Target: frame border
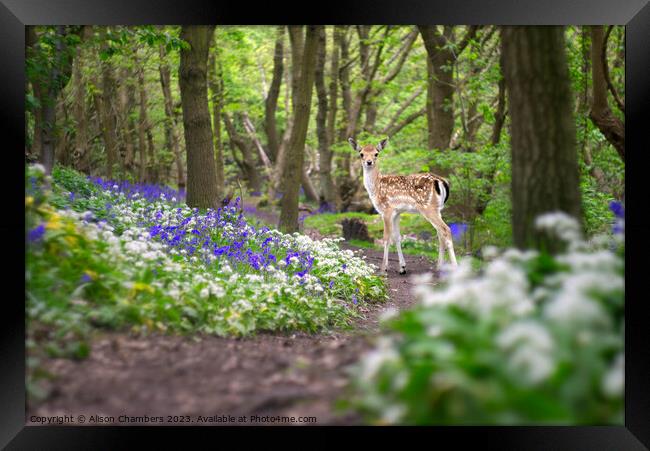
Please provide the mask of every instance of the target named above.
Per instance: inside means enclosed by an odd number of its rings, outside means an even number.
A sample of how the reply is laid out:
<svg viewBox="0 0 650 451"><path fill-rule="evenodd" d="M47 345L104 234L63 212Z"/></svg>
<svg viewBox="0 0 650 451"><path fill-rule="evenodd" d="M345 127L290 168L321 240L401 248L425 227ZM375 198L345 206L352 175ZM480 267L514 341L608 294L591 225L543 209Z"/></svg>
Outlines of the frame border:
<svg viewBox="0 0 650 451"><path fill-rule="evenodd" d="M332 0L320 9L306 9L269 2L254 7L248 2L212 2L208 0L160 1L153 5L145 0L0 0L0 52L5 66L0 72L0 122L6 147L7 168L17 168L23 163L17 147L24 147L25 25L50 24L119 24L123 25L200 23L266 25L279 24L417 24L421 23L460 24L590 25L595 24L626 25L626 126L630 161L626 165L626 200L627 226L626 267L636 271L626 273L625 390L625 426L597 426L455 427L409 428L409 434L436 434L436 442L442 438L465 444L469 441L490 448L493 443L500 449L649 449L650 445L650 394L645 389L650 378L650 337L645 322L643 292L648 289L640 275L642 260L649 250L647 232L650 228L650 220L643 217L648 184L642 183L648 141L643 131L642 117L648 114L650 93L647 77L650 72L650 53L647 46L650 35L650 6L646 0L627 0L617 3L606 0L552 0L544 2L529 0L482 1L466 0L449 3L415 0L405 2L361 0L353 4ZM4 296L6 309L0 317L0 361L4 362L0 376L0 405L3 411L0 426L0 447L9 444L8 449L60 448L67 449L111 448L132 443L135 434L143 433L170 443L170 432L207 434L216 432L221 439L231 428L159 427L25 427L25 336L24 305L10 296ZM22 199L21 171L8 170L1 178L9 210L0 224L0 233L24 260L24 221ZM9 286L16 286L22 271L18 262L4 269ZM386 428L372 428L372 434L383 440ZM306 426L300 429L309 431L315 427ZM277 426L269 431L286 429Z"/></svg>

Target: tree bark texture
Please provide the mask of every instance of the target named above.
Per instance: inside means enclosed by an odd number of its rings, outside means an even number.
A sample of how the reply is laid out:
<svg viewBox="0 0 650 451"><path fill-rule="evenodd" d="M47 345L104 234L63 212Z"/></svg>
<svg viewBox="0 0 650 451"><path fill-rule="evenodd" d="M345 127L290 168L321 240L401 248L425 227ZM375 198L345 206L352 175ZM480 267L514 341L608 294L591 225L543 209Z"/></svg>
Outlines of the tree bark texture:
<svg viewBox="0 0 650 451"><path fill-rule="evenodd" d="M284 68L283 64L284 52L284 44L285 26L278 26L277 31L274 53L274 62L272 79L265 102L265 120L264 127L267 138L268 146L269 156L272 161L276 161L277 156L280 143L278 133L276 119L276 115L278 99L282 82L282 77Z"/></svg>
<svg viewBox="0 0 650 451"><path fill-rule="evenodd" d="M183 26L181 30L181 38L190 44L190 48L181 50L179 77L187 160L187 181L186 202L189 207L208 208L216 208L220 200L218 195L216 169L213 148L213 138L210 113L208 103L207 70L208 54L215 26Z"/></svg>
<svg viewBox="0 0 650 451"><path fill-rule="evenodd" d="M161 86L163 92L165 115L165 123L166 133L169 137L169 141L171 146L170 152L174 155L174 159L176 168L176 176L178 187L184 189L186 184L185 170L183 162L183 156L180 146L180 142L173 106L173 99L171 89L171 76L170 69L166 61L166 52L164 46L160 43L159 50L160 61L159 71Z"/></svg>
<svg viewBox="0 0 650 451"><path fill-rule="evenodd" d="M281 201L281 210L279 226L282 231L289 233L299 230L298 217L298 197L304 160L304 148L310 113L311 100L314 81L316 57L318 42L318 26L308 26L304 43L304 48L300 65L300 74L296 89L296 96L294 103L295 120L291 135L287 152L287 163L283 180L283 197ZM292 45L299 44L292 41Z"/></svg>
<svg viewBox="0 0 650 451"><path fill-rule="evenodd" d="M581 205L575 127L563 27L541 27L525 26L521 27L504 27L502 33L502 52L501 59L505 80L511 120L512 172L512 220L514 243L520 248L539 248L554 252L558 247L557 239L550 239L535 228L534 221L538 215L549 212L562 211L581 221Z"/></svg>

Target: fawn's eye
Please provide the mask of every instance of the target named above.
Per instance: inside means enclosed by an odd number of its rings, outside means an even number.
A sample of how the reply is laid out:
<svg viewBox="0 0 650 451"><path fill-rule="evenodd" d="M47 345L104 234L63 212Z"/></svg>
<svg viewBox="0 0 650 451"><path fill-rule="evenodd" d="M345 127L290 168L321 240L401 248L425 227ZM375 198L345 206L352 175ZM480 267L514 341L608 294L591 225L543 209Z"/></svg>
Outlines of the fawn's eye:
<svg viewBox="0 0 650 451"><path fill-rule="evenodd" d="M363 154L359 154L359 157L362 158L363 158Z"/></svg>
<svg viewBox="0 0 650 451"><path fill-rule="evenodd" d="M377 154L376 152L374 156L377 157L378 155L378 151Z"/></svg>

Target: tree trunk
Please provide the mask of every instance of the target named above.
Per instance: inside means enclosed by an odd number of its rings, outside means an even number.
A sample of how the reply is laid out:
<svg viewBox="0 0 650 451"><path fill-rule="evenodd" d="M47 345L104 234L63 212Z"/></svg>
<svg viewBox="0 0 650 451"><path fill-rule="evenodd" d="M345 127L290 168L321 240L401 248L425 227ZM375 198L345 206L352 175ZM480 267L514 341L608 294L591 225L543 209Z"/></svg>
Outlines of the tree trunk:
<svg viewBox="0 0 650 451"><path fill-rule="evenodd" d="M159 70L161 86L163 92L165 115L165 127L171 147L170 151L174 156L176 171L176 178L179 189L184 189L186 185L185 171L182 152L180 146L180 139L178 134L178 130L173 109L173 100L171 90L171 76L170 69L166 61L167 54L164 46L160 43L159 50L160 61Z"/></svg>
<svg viewBox="0 0 650 451"><path fill-rule="evenodd" d="M298 231L298 195L304 160L304 148L309 119L316 58L316 53L318 42L318 26L308 26L305 40L304 49L300 63L300 74L296 89L296 97L294 101L294 109L295 119L287 152L287 163L283 181L283 197L281 203L281 211L279 225L280 229L287 233ZM292 39L292 47L299 43ZM294 65L298 62L294 60Z"/></svg>
<svg viewBox="0 0 650 451"><path fill-rule="evenodd" d="M67 49L65 43L66 32L64 26L57 26L56 30L55 51L45 88L41 93L44 94L40 100L42 112L41 135L41 161L45 168L47 174L50 174L54 163L54 155L56 136L56 100L59 94L63 89L65 85L64 78L67 64L71 72L71 58L66 57Z"/></svg>
<svg viewBox="0 0 650 451"><path fill-rule="evenodd" d="M245 138L238 133L230 117L224 112L222 112L222 116L233 150L233 157L235 147L239 149L242 155L242 158L237 160L250 192L259 192L261 189L261 180L260 175L255 163L255 159L251 150L251 143L247 142Z"/></svg>
<svg viewBox="0 0 650 451"><path fill-rule="evenodd" d="M430 102L428 119L429 127L429 149L448 149L454 126L454 119L453 96L454 92L453 67L455 60L454 55L448 47L447 42L451 37L451 26L444 26L444 35L440 34L435 25L418 26L431 64L430 68L428 97Z"/></svg>
<svg viewBox="0 0 650 451"><path fill-rule="evenodd" d="M433 103L434 83L433 65L430 58L427 58L427 92L426 107L427 129L427 142L429 151L435 148L434 132L435 124Z"/></svg>
<svg viewBox="0 0 650 451"><path fill-rule="evenodd" d="M88 134L87 127L88 129L86 106L85 100L86 88L82 73L83 62L81 56L81 47L77 47L77 52L76 59L73 66L73 79L74 87L73 114L75 121L75 148L73 156L74 158L74 167L78 170L85 172L89 171L89 163Z"/></svg>
<svg viewBox="0 0 650 451"><path fill-rule="evenodd" d="M260 161L261 162L268 176L270 176L270 172L272 168L271 161L266 152L257 134L256 128L247 113L243 112L241 115L243 125L249 137L257 151L259 159L258 165Z"/></svg>
<svg viewBox="0 0 650 451"><path fill-rule="evenodd" d="M138 179L140 183L145 183L147 175L146 152L146 132L141 119L139 119L137 128L138 132ZM142 118L143 114L143 104L140 97L139 106L139 117ZM139 97L141 94L141 90L139 90Z"/></svg>
<svg viewBox="0 0 650 451"><path fill-rule="evenodd" d="M181 38L190 44L190 49L181 50L179 77L187 160L187 185L186 202L189 207L208 208L216 208L220 200L217 185L216 169L213 148L213 137L208 103L207 82L207 67L208 53L214 29L213 25L207 26L183 26L181 30Z"/></svg>
<svg viewBox="0 0 650 451"><path fill-rule="evenodd" d="M606 192L611 192L610 185L607 183L605 175L601 169L594 164L590 147L588 141L588 135L587 131L588 127L590 103L589 96L589 76L591 72L590 63L590 50L591 46L587 43L590 32L589 26L581 26L581 33L582 75L583 76L582 91L579 101L577 110L582 122L582 139L580 145L580 150L589 173L597 182L599 189Z"/></svg>
<svg viewBox="0 0 650 451"><path fill-rule="evenodd" d="M339 78L341 86L342 104L343 110L345 114L345 119L339 132L339 142L343 142L347 140L349 136L349 131L353 122L353 106L350 77L350 67L351 63L349 51L349 43L346 28L341 26L337 26L334 33L339 33L340 39L340 56L342 66L339 71ZM338 187L338 197L340 200L340 209L345 212L350 205L357 188L357 182L352 178L351 169L351 161L349 152L345 152L337 158L338 174L336 184Z"/></svg>
<svg viewBox="0 0 650 451"><path fill-rule="evenodd" d="M223 147L221 135L221 122L223 102L223 81L221 68L215 56L213 56L216 52L216 48L209 58L209 83L213 98L213 122L215 161L217 184L217 189L220 199L225 198L225 185L224 164Z"/></svg>
<svg viewBox="0 0 650 451"><path fill-rule="evenodd" d="M142 68L139 68L137 76L138 82L138 94L139 98L138 102L139 106L138 133L139 161L139 179L141 183L150 182L150 176L149 165L147 157L147 110L146 93L144 87L144 80L142 76Z"/></svg>
<svg viewBox="0 0 650 451"><path fill-rule="evenodd" d="M56 26L53 40L54 49L52 54L45 57L46 61L37 61L36 64L47 64L47 75L36 75L32 82L34 93L41 106L35 114L36 124L34 132L36 145L40 147L39 151L40 161L44 166L47 174L50 174L54 163L56 140L56 110L58 94L63 91L70 79L72 71L73 57L66 44L66 38L69 32L66 26ZM39 50L38 37L33 27L26 27L26 41L27 49L31 58L42 59Z"/></svg>
<svg viewBox="0 0 650 451"><path fill-rule="evenodd" d="M133 171L135 155L135 144L133 138L133 126L135 125L130 113L135 103L133 92L133 86L131 82L130 83L132 74L130 69L123 67L120 72L119 100L120 112L119 116L120 120L120 127L124 149L123 167L126 173L130 173Z"/></svg>
<svg viewBox="0 0 650 451"><path fill-rule="evenodd" d="M153 140L152 128L148 120L146 133L147 139L147 152L149 161L147 165L148 169L148 177L149 182L155 184L160 182L159 177L160 169L159 164L156 160L155 148Z"/></svg>
<svg viewBox="0 0 650 451"><path fill-rule="evenodd" d="M109 180L113 178L114 165L118 163L118 153L116 135L117 128L116 113L113 107L113 103L116 97L115 81L110 57L101 63L101 92L99 108L107 159L106 176ZM105 28L103 28L100 37L103 41L102 47L107 49Z"/></svg>
<svg viewBox="0 0 650 451"><path fill-rule="evenodd" d="M536 229L534 222L537 215L560 210L582 221L575 125L573 115L572 98L562 27L524 27L504 27L502 35L502 48L501 61L507 90L511 121L512 166L512 218L514 242L520 248L534 247L552 252L559 248L558 240L549 237Z"/></svg>
<svg viewBox="0 0 650 451"><path fill-rule="evenodd" d="M291 48L291 59L292 63L291 68L291 89L292 111L295 115L296 106L301 70L301 66L305 37L303 26L297 25L288 26Z"/></svg>
<svg viewBox="0 0 650 451"><path fill-rule="evenodd" d="M505 121L506 113L505 83L505 79L501 76L498 83L498 91L497 110L495 114L495 120L492 131L491 140L492 145L496 145L500 142L501 136L501 132Z"/></svg>
<svg viewBox="0 0 650 451"><path fill-rule="evenodd" d="M301 180L301 184L307 201L317 203L315 202L319 202L319 196L310 178L306 168L303 167Z"/></svg>
<svg viewBox="0 0 650 451"><path fill-rule="evenodd" d="M68 122L68 113L64 95L61 93L57 99L57 108L56 118L62 122L60 124L56 124L55 131L55 161L57 161L64 166L69 166L72 161L72 155L69 148L69 135L66 131L66 125Z"/></svg>
<svg viewBox="0 0 650 451"><path fill-rule="evenodd" d="M617 151L622 160L625 161L625 130L624 125L621 120L614 115L609 106L607 96L607 85L601 57L604 41L603 26L591 26L591 40L592 92L593 92L590 118L609 142Z"/></svg>
<svg viewBox="0 0 650 451"><path fill-rule="evenodd" d="M42 105L34 109L34 116L33 137L30 151L31 155L40 158L42 150L43 109ZM39 81L33 80L31 83L34 96L39 102L43 100L42 87Z"/></svg>
<svg viewBox="0 0 650 451"><path fill-rule="evenodd" d="M34 123L32 136L32 140L30 148L30 156L40 158L42 145L41 141L42 135L42 105L34 108L33 114L34 118ZM25 26L26 58L35 58L38 51L36 47L38 43L38 37L36 31L36 26ZM39 77L35 77L29 80L34 97L40 102L43 98L42 88L41 84L42 82ZM26 117L26 127L29 125ZM27 140L27 130L26 132L26 142Z"/></svg>
<svg viewBox="0 0 650 451"><path fill-rule="evenodd" d="M320 204L326 204L330 208L336 209L336 188L331 174L332 160L330 133L333 129L328 122L328 118L332 123L334 118L329 116L328 107L335 109L336 99L336 81L338 69L338 48L334 46L332 53L331 72L333 76L330 83L330 98L328 106L328 93L326 88L324 75L326 56L326 34L324 28L319 28L317 60L315 70L315 83L318 99L318 108L316 117L319 161L320 195Z"/></svg>
<svg viewBox="0 0 650 451"><path fill-rule="evenodd" d="M272 80L269 89L265 103L265 121L264 126L268 144L269 156L272 161L276 161L279 148L279 140L276 119L276 114L278 99L282 81L283 70L284 46L284 36L285 30L284 26L277 27L277 33L274 54L274 63Z"/></svg>
<svg viewBox="0 0 650 451"><path fill-rule="evenodd" d="M302 26L288 25L291 47L291 56L292 60L291 73L291 86L292 112L293 120L295 122L296 114L298 90L300 89L301 66L303 59L303 54L305 46L305 33ZM308 200L316 202L318 197L310 181L303 168L301 171L301 184ZM283 155L279 159L280 165L278 173L279 177L278 180L282 183L287 167L287 161L288 155Z"/></svg>
<svg viewBox="0 0 650 451"><path fill-rule="evenodd" d="M148 103L144 73L144 66L139 63L136 56L136 66L140 66L137 74L139 90L140 111L139 124L140 133L146 137L145 141L141 140L140 145L146 145L146 167L145 178L148 183L158 183L158 164L155 158L155 150L153 140L151 125L148 116ZM141 154L145 154L145 149L140 149Z"/></svg>

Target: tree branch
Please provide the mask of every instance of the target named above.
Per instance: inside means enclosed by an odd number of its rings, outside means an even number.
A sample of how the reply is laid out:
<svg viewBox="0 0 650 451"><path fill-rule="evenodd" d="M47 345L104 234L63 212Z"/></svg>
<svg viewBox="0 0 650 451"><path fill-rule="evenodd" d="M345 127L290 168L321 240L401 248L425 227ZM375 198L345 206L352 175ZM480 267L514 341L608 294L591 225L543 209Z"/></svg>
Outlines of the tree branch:
<svg viewBox="0 0 650 451"><path fill-rule="evenodd" d="M253 142L258 150L261 159L264 165L267 170L272 166L271 162L264 149L260 141L257 136L257 133L254 126L247 113L243 112L242 114L243 124L250 138Z"/></svg>
<svg viewBox="0 0 650 451"><path fill-rule="evenodd" d="M625 113L625 107L623 102L620 97L611 80L608 67L607 57L606 53L608 40L614 25L610 25L607 30L605 34L604 40L601 53L601 58L605 80L608 88L610 92L611 92L618 107L621 112Z"/></svg>
<svg viewBox="0 0 650 451"><path fill-rule="evenodd" d="M392 129L405 110L421 95L425 88L424 86L420 86L420 88L416 90L398 110L393 116L386 127L382 130L382 134L387 134L388 131Z"/></svg>
<svg viewBox="0 0 650 451"><path fill-rule="evenodd" d="M414 30L409 33L407 41L404 44L400 49L391 59L392 61L396 55L400 55L398 61L391 71L381 80L382 84L385 84L391 81L397 76L404 64L407 57L411 50L414 43L418 36L418 30Z"/></svg>
<svg viewBox="0 0 650 451"><path fill-rule="evenodd" d="M421 109L415 112L408 116L403 120L391 129L387 130L383 133L390 137L395 135L405 127L413 122L418 118L426 113L426 107L422 107Z"/></svg>
<svg viewBox="0 0 650 451"><path fill-rule="evenodd" d="M457 47L458 47L458 51L456 55L456 59L460 55L469 43L476 35L477 30L481 27L479 26L470 26L462 39L459 43Z"/></svg>

